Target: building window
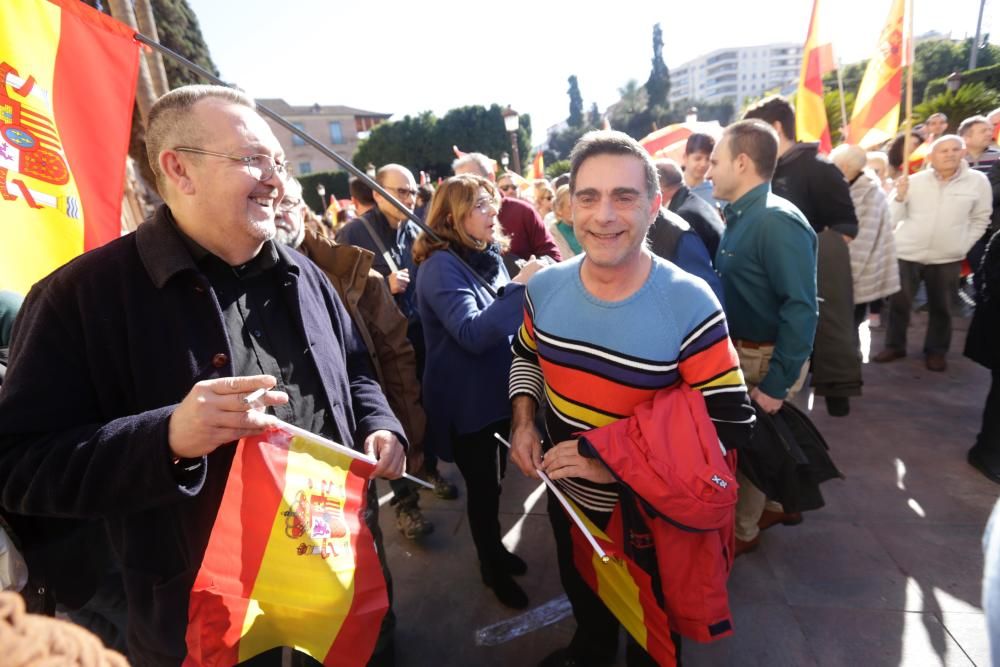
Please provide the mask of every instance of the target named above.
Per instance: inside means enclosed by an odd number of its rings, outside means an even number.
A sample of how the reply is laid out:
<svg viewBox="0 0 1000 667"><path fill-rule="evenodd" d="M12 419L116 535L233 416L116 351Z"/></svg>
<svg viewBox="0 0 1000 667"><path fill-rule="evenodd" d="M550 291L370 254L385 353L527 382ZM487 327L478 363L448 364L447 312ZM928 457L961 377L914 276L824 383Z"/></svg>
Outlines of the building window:
<svg viewBox="0 0 1000 667"><path fill-rule="evenodd" d="M342 144L344 143L341 125L340 121L331 121L329 124L330 140L332 144Z"/></svg>
<svg viewBox="0 0 1000 667"><path fill-rule="evenodd" d="M303 146L307 144L302 138L295 134L292 134L292 142L293 146ZM298 129L304 132L305 130L304 124L300 122L293 122L292 125Z"/></svg>
<svg viewBox="0 0 1000 667"><path fill-rule="evenodd" d="M306 175L311 173L312 169L311 162L305 161L307 162L300 162L298 165L298 170L300 175Z"/></svg>

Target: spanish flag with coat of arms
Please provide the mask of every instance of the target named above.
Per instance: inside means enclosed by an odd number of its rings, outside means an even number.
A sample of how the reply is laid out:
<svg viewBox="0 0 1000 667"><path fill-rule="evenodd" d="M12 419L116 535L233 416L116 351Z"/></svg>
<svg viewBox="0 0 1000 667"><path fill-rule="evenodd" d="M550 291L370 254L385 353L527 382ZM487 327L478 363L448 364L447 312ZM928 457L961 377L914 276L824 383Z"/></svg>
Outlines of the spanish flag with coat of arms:
<svg viewBox="0 0 1000 667"><path fill-rule="evenodd" d="M0 4L0 239L0 288L25 294L33 283L76 256L120 236L120 210L140 51L130 28L76 0L3 0Z"/></svg>
<svg viewBox="0 0 1000 667"><path fill-rule="evenodd" d="M229 667L275 647L290 646L329 667L363 667L372 655L382 621L388 609L388 595L373 537L363 519L368 479L374 465L332 448L319 439L275 428L255 437L242 439L238 445L210 539L190 596L185 667Z"/></svg>

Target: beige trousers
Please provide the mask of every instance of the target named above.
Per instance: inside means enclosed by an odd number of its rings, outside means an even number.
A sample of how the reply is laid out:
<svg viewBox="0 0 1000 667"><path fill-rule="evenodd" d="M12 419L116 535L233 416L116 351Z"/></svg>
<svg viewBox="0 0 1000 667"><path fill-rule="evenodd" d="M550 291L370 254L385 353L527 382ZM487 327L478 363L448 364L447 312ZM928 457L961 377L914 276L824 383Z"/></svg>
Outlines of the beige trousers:
<svg viewBox="0 0 1000 667"><path fill-rule="evenodd" d="M737 480L739 485L735 524L735 537L743 542L753 540L759 533L758 522L765 508L775 511L783 511L781 505L773 501L768 501L764 493L751 483L741 472L737 470ZM748 390L757 386L767 374L770 360L774 350L773 345L764 345L757 347L748 347L741 342L735 342L742 370ZM789 391L786 400L791 400L803 387L809 368L808 359L804 364L796 381Z"/></svg>

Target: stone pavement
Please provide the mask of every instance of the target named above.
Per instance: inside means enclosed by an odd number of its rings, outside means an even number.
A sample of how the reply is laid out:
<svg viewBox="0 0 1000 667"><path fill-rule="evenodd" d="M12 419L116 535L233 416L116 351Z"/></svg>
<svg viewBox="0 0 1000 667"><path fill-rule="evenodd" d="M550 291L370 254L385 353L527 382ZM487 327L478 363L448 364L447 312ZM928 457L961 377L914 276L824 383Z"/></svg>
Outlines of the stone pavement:
<svg viewBox="0 0 1000 667"><path fill-rule="evenodd" d="M947 373L928 373L919 354L926 316L917 314L910 335L911 357L885 365L864 365L865 397L854 401L847 418L830 418L820 397L810 406L809 391L797 400L828 440L834 459L847 478L823 485L827 507L808 514L800 527L775 527L766 532L760 549L739 559L729 580L736 633L713 645L683 644L685 667L733 665L911 667L989 664L980 594L982 564L981 533L1000 489L965 463L965 454L976 434L989 382L989 372L960 356L966 320L958 320ZM442 501L422 492L422 504L437 530L419 544L404 540L395 528L393 511L386 505L381 519L396 587L398 666L531 666L569 641L575 625L570 617L540 628L535 616L559 612L561 592L543 494L514 468L505 480L501 520L509 545L529 563L529 573L520 580L531 599L531 608L547 605L527 618L500 605L481 582L464 512L464 495L457 501ZM442 463L443 472L455 482L462 481L455 467ZM487 645L477 645L477 631L489 628ZM880 351L882 332L873 332L872 353Z"/></svg>

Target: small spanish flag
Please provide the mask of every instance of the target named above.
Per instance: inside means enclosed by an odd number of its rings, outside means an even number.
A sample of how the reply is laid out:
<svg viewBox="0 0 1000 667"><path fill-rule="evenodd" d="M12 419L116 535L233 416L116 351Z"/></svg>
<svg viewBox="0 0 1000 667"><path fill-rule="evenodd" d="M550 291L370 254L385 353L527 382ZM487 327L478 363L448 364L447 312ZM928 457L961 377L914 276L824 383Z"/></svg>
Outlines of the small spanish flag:
<svg viewBox="0 0 1000 667"><path fill-rule="evenodd" d="M527 177L536 180L543 179L545 178L544 167L544 160L542 151L538 151L534 159L530 168L530 175Z"/></svg>
<svg viewBox="0 0 1000 667"><path fill-rule="evenodd" d="M229 667L275 647L292 647L331 667L363 667L372 655L382 620L388 608L388 596L373 538L363 519L371 464L345 455L316 440L275 429L239 442L205 555L190 596L186 667Z"/></svg>
<svg viewBox="0 0 1000 667"><path fill-rule="evenodd" d="M120 235L125 166L140 53L131 29L77 0L4 0L0 5L0 239L0 288L25 294L32 284L69 260Z"/></svg>

